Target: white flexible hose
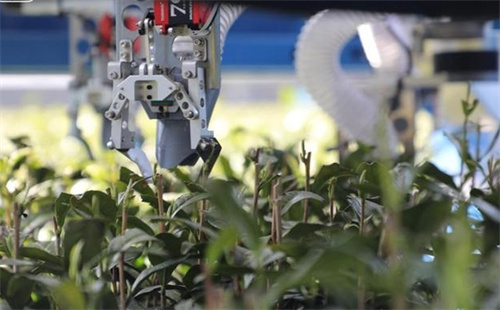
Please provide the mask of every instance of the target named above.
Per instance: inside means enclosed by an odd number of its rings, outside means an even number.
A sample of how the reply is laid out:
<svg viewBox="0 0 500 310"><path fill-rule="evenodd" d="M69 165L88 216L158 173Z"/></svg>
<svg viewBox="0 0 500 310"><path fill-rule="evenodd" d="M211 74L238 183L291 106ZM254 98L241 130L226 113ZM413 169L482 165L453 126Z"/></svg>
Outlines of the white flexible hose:
<svg viewBox="0 0 500 310"><path fill-rule="evenodd" d="M219 6L220 16L220 33L221 55L223 50L224 44L228 33L230 29L239 16L243 13L246 8L245 6L224 3Z"/></svg>
<svg viewBox="0 0 500 310"><path fill-rule="evenodd" d="M395 151L397 143L397 136L394 128L383 108L377 95L384 92L379 84L375 89L376 93L371 96L357 87L348 73L343 71L340 61L340 55L345 44L357 34L358 26L367 23L381 22L385 15L381 14L325 10L312 17L303 28L296 46L295 59L296 72L300 81L306 88L315 100L335 121L339 128L348 136L374 146L383 139L387 141L390 148ZM381 59L392 59L399 56L393 54L393 49L383 48L379 50ZM372 84L373 78L366 81ZM391 60L389 67L393 67Z"/></svg>

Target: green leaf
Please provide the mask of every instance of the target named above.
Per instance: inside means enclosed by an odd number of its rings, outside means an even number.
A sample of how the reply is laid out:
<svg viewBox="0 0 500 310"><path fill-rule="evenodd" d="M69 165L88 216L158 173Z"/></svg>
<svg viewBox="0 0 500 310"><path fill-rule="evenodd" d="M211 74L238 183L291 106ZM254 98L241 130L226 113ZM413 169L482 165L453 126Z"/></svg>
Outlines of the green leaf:
<svg viewBox="0 0 500 310"><path fill-rule="evenodd" d="M442 198L441 200L437 201L428 200L408 209L403 210L402 215L402 226L409 234L413 239L414 243L417 238L425 238L429 237L440 228L451 215L451 199Z"/></svg>
<svg viewBox="0 0 500 310"><path fill-rule="evenodd" d="M169 259L162 263L146 269L141 272L137 277L134 282L131 288L131 293L130 295L132 296L136 294L140 284L149 277L153 274L160 271L168 269L169 272L171 273L177 266L179 264L185 261L187 259L184 257L176 259Z"/></svg>
<svg viewBox="0 0 500 310"><path fill-rule="evenodd" d="M167 252L170 258L171 257L176 257L181 255L182 241L183 243L182 239L170 233L164 232L166 233L161 233L157 235L155 237L163 243L163 247Z"/></svg>
<svg viewBox="0 0 500 310"><path fill-rule="evenodd" d="M19 149L29 147L31 146L30 140L29 136L24 135L20 135L22 136L14 137L9 139L12 144L14 144L17 149Z"/></svg>
<svg viewBox="0 0 500 310"><path fill-rule="evenodd" d="M6 300L13 309L22 309L27 306L31 299L31 292L34 285L33 281L27 278L22 275L13 275L8 283Z"/></svg>
<svg viewBox="0 0 500 310"><path fill-rule="evenodd" d="M299 223L295 225L284 235L284 241L291 240L300 240L308 237L316 232L322 230L330 228L326 225L318 224L303 223Z"/></svg>
<svg viewBox="0 0 500 310"><path fill-rule="evenodd" d="M66 309L70 310L75 309L85 309L86 307L85 297L82 292L81 288L79 288L74 282L68 281L58 286L52 290L52 294L56 305L57 305L58 309Z"/></svg>
<svg viewBox="0 0 500 310"><path fill-rule="evenodd" d="M179 212L185 208L194 204L199 201L210 198L210 194L205 192L196 192L194 193L189 193L181 196L175 201L174 206L175 210L173 212L171 217L175 217L178 213Z"/></svg>
<svg viewBox="0 0 500 310"><path fill-rule="evenodd" d="M378 215L382 215L384 210L383 206L368 200L365 200L365 218L371 215L378 214ZM361 217L362 201L362 199L356 196L352 195L351 195L347 197L349 204L359 218Z"/></svg>
<svg viewBox="0 0 500 310"><path fill-rule="evenodd" d="M130 170L124 167L120 168L120 181L125 184L129 184L129 182L132 182L132 187L140 196L142 201L147 203L153 207L153 208L158 209L158 198L156 193L144 178L136 174ZM164 207L170 206L170 203L164 200Z"/></svg>
<svg viewBox="0 0 500 310"><path fill-rule="evenodd" d="M108 252L111 254L127 251L131 246L141 243L151 241L159 241L156 237L150 235L142 230L135 228L126 231L124 235L115 238L109 243L108 248Z"/></svg>
<svg viewBox="0 0 500 310"><path fill-rule="evenodd" d="M106 193L98 191L88 191L83 194L83 196L74 196L70 199L70 203L73 208L81 210L86 213L90 213L94 218L98 218L103 219L109 222L114 222L116 219L118 208L115 201L108 195Z"/></svg>
<svg viewBox="0 0 500 310"><path fill-rule="evenodd" d="M328 185L328 181L333 178L337 178L355 176L356 174L349 169L341 166L337 163L334 163L330 165L323 165L318 172L311 187L312 192L318 193L324 189Z"/></svg>
<svg viewBox="0 0 500 310"><path fill-rule="evenodd" d="M84 219L82 220L73 220L67 223L64 230L64 237L62 241L62 248L64 255L65 265L69 266L70 253L73 247L81 240L84 242L82 253L81 262L83 264L89 261L101 251L105 232L105 225L104 221L97 219Z"/></svg>
<svg viewBox="0 0 500 310"><path fill-rule="evenodd" d="M452 177L446 174L440 170L433 164L429 162L426 162L424 163L418 167L417 173L419 176L428 177L435 180L445 184L450 187L454 189L458 189Z"/></svg>
<svg viewBox="0 0 500 310"><path fill-rule="evenodd" d="M195 265L191 266L184 276L182 280L187 289L191 291L192 290L199 286L203 278L201 267L198 263L197 265Z"/></svg>
<svg viewBox="0 0 500 310"><path fill-rule="evenodd" d="M235 247L239 237L237 231L234 227L230 226L225 228L221 231L219 233L216 238L211 240L208 246L206 255L207 267L207 271L210 273L216 269L220 258L223 253Z"/></svg>
<svg viewBox="0 0 500 310"><path fill-rule="evenodd" d="M69 194L65 193L61 193L61 195L56 199L55 204L55 212L56 220L59 226L59 227L63 227L65 222L66 216L69 211L71 207L70 201L73 196Z"/></svg>
<svg viewBox="0 0 500 310"><path fill-rule="evenodd" d="M224 175L227 179L238 179L234 171L231 166L229 159L226 156L220 155L217 161L222 167Z"/></svg>
<svg viewBox="0 0 500 310"><path fill-rule="evenodd" d="M11 279L13 275L10 272L3 268L0 268L0 298L4 299L7 298L7 290L9 282Z"/></svg>
<svg viewBox="0 0 500 310"><path fill-rule="evenodd" d="M307 199L311 199L323 202L324 200L322 197L312 192L304 191L291 191L286 193L280 197L280 201L283 205L283 206L281 210L281 215L283 215L287 213L292 206L303 200Z"/></svg>
<svg viewBox="0 0 500 310"><path fill-rule="evenodd" d="M19 248L19 255L22 257L33 259L41 261L50 263L57 266L62 266L63 261L61 258L54 255L41 249L32 247L23 247Z"/></svg>
<svg viewBox="0 0 500 310"><path fill-rule="evenodd" d="M136 228L141 230L145 232L150 235L154 236L155 233L153 229L146 223L140 219L135 216L128 215L127 218L127 223L129 228ZM119 218L121 221L121 216Z"/></svg>
<svg viewBox="0 0 500 310"><path fill-rule="evenodd" d="M213 193L211 200L219 216L225 219L233 226L237 229L243 241L250 249L255 250L259 249L262 244L260 238L261 234L256 221L244 210L242 208L243 203L236 198L234 189L228 181L214 180L209 185L209 192Z"/></svg>
<svg viewBox="0 0 500 310"><path fill-rule="evenodd" d="M146 180L142 177L136 174L130 170L124 167L120 167L120 181L124 183L124 184L128 184L132 179L133 189L136 190L138 193L150 196L155 196L155 192L154 191L148 184Z"/></svg>

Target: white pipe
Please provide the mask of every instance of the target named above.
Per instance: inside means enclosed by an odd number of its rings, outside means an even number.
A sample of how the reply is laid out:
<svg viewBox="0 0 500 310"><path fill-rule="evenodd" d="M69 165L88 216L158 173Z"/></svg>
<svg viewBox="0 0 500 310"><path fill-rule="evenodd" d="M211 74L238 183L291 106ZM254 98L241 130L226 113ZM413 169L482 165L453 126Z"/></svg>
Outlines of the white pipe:
<svg viewBox="0 0 500 310"><path fill-rule="evenodd" d="M350 137L371 145L375 145L380 142L388 142L388 146L394 151L397 144L397 137L396 132L386 113L387 105L382 105L382 98L387 91L383 89L385 84L379 78L374 94L368 94L355 85L347 73L343 71L340 61L340 56L345 44L357 34L358 27L363 24L383 21L385 15L381 14L325 10L312 17L302 29L296 48L295 57L296 72L300 81L306 88L315 100L335 121L344 134ZM379 57L378 61L381 68L383 68L384 60L388 57L384 53L384 49L377 49L374 57ZM373 77L367 77L367 81L373 84Z"/></svg>
<svg viewBox="0 0 500 310"><path fill-rule="evenodd" d="M239 16L243 13L246 8L245 6L225 3L222 3L219 8L220 14L220 35L221 53L222 55L224 45L229 31L232 26Z"/></svg>

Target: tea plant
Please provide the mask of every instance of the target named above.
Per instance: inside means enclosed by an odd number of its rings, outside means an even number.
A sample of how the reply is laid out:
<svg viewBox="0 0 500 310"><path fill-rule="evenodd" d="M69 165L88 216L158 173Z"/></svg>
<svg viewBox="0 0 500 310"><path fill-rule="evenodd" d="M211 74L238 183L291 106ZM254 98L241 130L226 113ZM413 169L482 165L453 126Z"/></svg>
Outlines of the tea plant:
<svg viewBox="0 0 500 310"><path fill-rule="evenodd" d="M429 162L418 164L376 160L372 148L362 145L342 162L324 165L313 175L310 168L311 154L302 144L301 153L265 147L248 151L241 174L236 174L229 161L224 157L219 161L226 178L205 178L196 182L183 170L157 170L154 179L143 179L127 168L121 168L114 182L108 182L106 191L87 191L80 195L69 194L70 186L86 178L82 173L58 174L52 169L40 165L25 138L13 140L17 147L16 152L0 161L2 229L0 236L0 296L4 308L58 309L235 308L395 308L500 308L499 224L500 220L500 160L492 158L484 169L471 154L466 141L458 139L464 167L459 183ZM464 107L472 114L474 104L464 101ZM477 180L469 190L466 185L473 176Z"/></svg>

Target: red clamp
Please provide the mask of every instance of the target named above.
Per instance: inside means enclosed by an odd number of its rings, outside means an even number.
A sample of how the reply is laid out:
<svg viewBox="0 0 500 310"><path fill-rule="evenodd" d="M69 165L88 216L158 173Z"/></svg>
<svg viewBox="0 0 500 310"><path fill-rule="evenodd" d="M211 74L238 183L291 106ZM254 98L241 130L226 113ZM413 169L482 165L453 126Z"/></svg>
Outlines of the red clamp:
<svg viewBox="0 0 500 310"><path fill-rule="evenodd" d="M166 34L168 27L175 26L186 25L191 28L200 28L207 20L211 10L211 6L204 2L189 0L154 0L154 9L155 25L160 26L162 33Z"/></svg>

